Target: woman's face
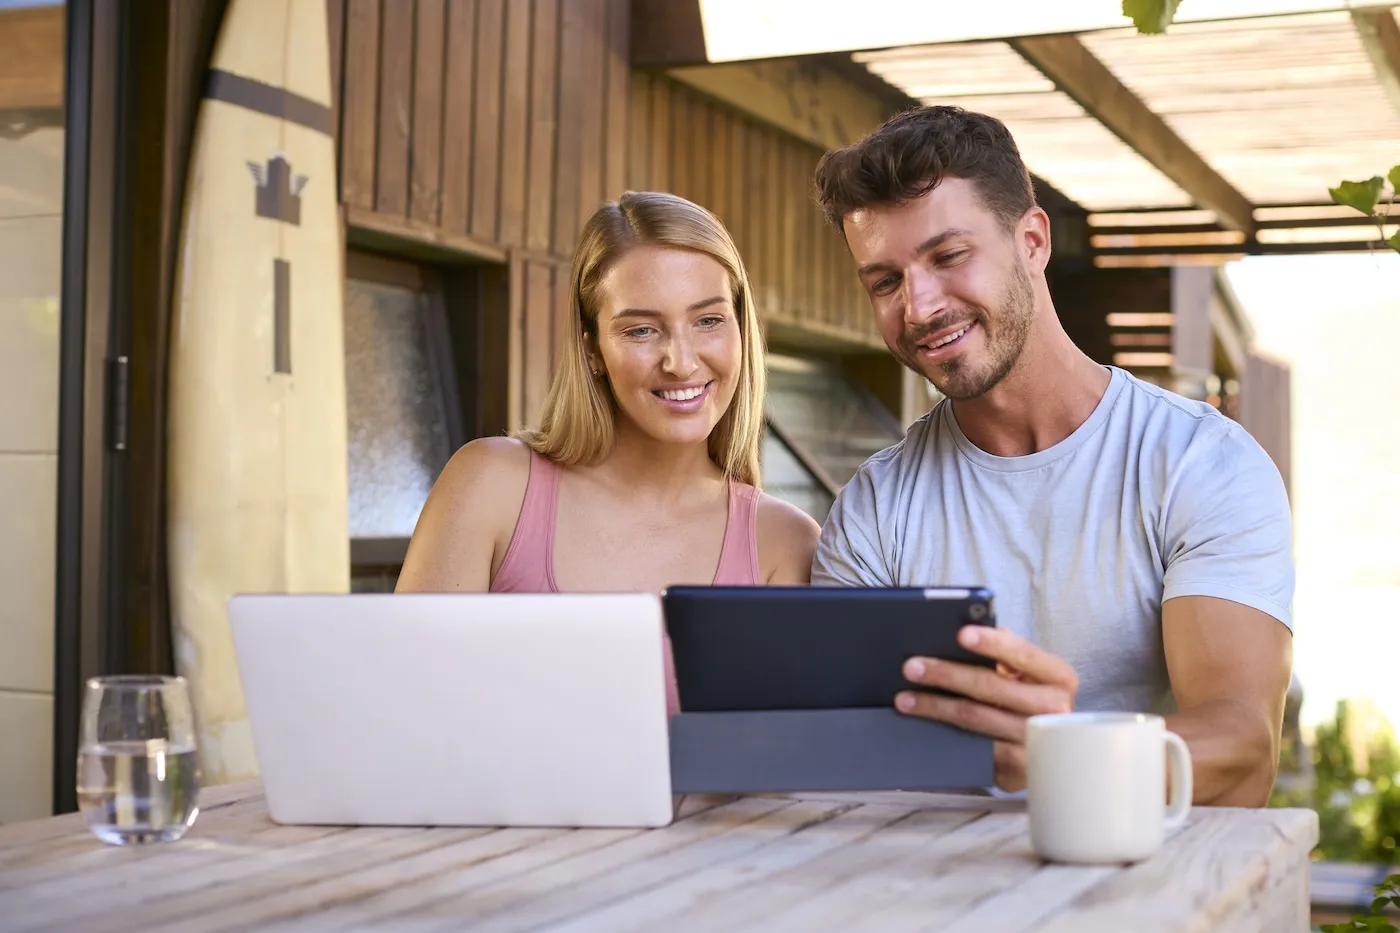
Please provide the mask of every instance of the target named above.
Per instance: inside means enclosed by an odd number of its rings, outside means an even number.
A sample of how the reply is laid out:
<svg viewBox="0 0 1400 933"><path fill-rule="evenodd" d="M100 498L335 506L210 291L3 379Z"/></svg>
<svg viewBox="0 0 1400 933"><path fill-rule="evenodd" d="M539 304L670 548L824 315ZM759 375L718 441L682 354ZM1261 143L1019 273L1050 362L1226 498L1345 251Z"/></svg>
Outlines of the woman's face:
<svg viewBox="0 0 1400 933"><path fill-rule="evenodd" d="M728 273L720 263L702 252L650 245L633 248L616 261L600 280L598 293L597 344L592 355L593 368L603 370L623 415L646 435L659 441L680 444L704 443L733 400L742 365L742 341Z"/></svg>

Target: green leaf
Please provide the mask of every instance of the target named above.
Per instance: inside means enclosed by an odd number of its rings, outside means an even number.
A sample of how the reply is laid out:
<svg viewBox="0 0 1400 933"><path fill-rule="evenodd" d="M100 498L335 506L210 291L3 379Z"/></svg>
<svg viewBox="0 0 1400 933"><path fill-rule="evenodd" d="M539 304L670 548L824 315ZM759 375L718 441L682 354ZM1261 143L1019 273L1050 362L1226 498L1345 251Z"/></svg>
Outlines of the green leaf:
<svg viewBox="0 0 1400 933"><path fill-rule="evenodd" d="M1344 181L1337 187L1328 189L1334 202L1357 210L1366 215L1372 215L1385 181L1382 176L1377 175L1364 182Z"/></svg>
<svg viewBox="0 0 1400 933"><path fill-rule="evenodd" d="M1400 164L1391 168L1387 176L1391 186L1392 191L1400 196ZM1395 883L1400 884L1400 880ZM1391 876L1394 877L1400 877L1400 876Z"/></svg>
<svg viewBox="0 0 1400 933"><path fill-rule="evenodd" d="M1373 915L1378 915L1390 902L1390 898L1386 897L1375 898L1371 906L1370 913Z"/></svg>
<svg viewBox="0 0 1400 933"><path fill-rule="evenodd" d="M1386 245L1400 253L1400 231L1398 231L1386 240ZM1400 898L1396 898L1396 906L1400 908Z"/></svg>
<svg viewBox="0 0 1400 933"><path fill-rule="evenodd" d="M1166 32L1174 17L1179 0L1122 0L1122 14L1132 19L1139 32L1143 34L1160 34Z"/></svg>

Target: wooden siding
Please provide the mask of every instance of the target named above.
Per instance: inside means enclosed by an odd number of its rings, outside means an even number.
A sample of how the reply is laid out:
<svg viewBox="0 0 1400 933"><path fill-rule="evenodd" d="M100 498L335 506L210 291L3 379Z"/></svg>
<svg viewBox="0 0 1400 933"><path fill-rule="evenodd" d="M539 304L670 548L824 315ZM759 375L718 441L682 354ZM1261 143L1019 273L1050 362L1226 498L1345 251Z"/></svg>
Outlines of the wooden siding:
<svg viewBox="0 0 1400 933"><path fill-rule="evenodd" d="M567 319L568 266L579 229L597 205L627 188L673 191L711 209L729 226L747 263L765 321L854 346L879 344L841 237L824 226L808 191L820 149L733 110L665 77L634 71L628 65L629 0L328 0L340 145L340 183L349 227L507 265L508 299L492 312L509 318L499 332L511 356L508 421L528 424L539 412Z"/></svg>
<svg viewBox="0 0 1400 933"><path fill-rule="evenodd" d="M812 195L812 179L821 149L712 100L673 79L638 71L632 73L628 183L633 189L669 190L711 209L727 225L744 259L765 321L772 325L784 324L855 345L879 344L866 297L858 283L847 247L839 234L825 225Z"/></svg>

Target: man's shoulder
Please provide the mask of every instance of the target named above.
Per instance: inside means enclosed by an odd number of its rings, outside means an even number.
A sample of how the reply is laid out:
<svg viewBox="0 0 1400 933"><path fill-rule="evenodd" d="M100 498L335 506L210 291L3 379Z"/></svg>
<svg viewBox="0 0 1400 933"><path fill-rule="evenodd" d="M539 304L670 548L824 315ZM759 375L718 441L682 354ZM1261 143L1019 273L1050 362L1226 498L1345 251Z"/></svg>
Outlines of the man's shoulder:
<svg viewBox="0 0 1400 933"><path fill-rule="evenodd" d="M1196 456L1223 451L1238 453L1242 447L1254 449L1259 447L1252 436L1238 423L1207 402L1186 397L1125 372L1129 428L1150 445L1175 452L1179 457Z"/></svg>
<svg viewBox="0 0 1400 933"><path fill-rule="evenodd" d="M1193 400L1130 375L1127 392L1132 393L1129 421L1131 430L1138 434L1139 449L1155 452L1165 495L1190 500L1231 490L1234 495L1278 484L1280 473L1272 458L1244 426L1204 401Z"/></svg>
<svg viewBox="0 0 1400 933"><path fill-rule="evenodd" d="M941 408L946 402L940 401L934 408L911 424L901 439L867 458L857 470L852 480L871 488L882 488L889 484L898 484L907 473L921 470L928 458L930 435L937 431Z"/></svg>

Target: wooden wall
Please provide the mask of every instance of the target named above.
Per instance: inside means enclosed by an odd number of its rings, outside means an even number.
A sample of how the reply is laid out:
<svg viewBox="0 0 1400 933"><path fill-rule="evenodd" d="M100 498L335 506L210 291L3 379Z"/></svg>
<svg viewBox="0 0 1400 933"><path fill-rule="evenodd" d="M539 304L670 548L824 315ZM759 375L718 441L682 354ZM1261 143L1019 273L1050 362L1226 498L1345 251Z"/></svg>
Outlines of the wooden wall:
<svg viewBox="0 0 1400 933"><path fill-rule="evenodd" d="M348 228L505 266L505 306L489 310L508 360L509 422L531 422L543 401L566 307L568 268L577 231L597 204L629 188L671 190L711 208L731 227L757 286L764 317L833 340L869 345L877 340L843 242L823 225L807 191L820 150L708 100L669 79L632 71L628 64L629 0L328 0L340 144L340 181Z"/></svg>
<svg viewBox="0 0 1400 933"><path fill-rule="evenodd" d="M730 230L745 262L766 320L772 325L790 324L817 336L882 346L843 238L825 224L813 198L812 179L821 149L714 101L665 76L633 72L629 137L628 183L631 188L672 191L714 211Z"/></svg>

